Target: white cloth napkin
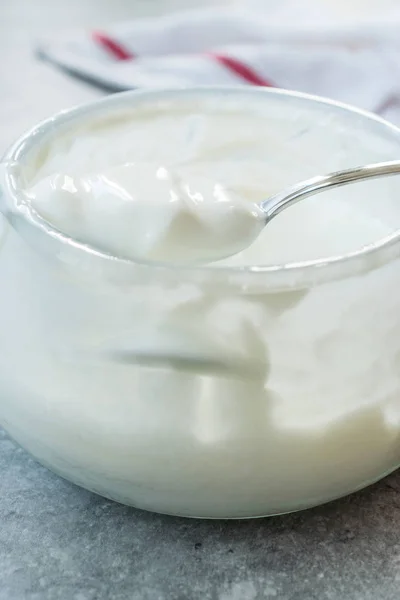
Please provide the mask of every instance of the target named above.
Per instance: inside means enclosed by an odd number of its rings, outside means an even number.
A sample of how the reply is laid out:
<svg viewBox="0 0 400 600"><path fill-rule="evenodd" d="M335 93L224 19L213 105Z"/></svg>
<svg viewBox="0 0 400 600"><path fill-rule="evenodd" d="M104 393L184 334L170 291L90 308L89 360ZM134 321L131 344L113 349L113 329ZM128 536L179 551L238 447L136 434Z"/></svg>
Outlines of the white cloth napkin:
<svg viewBox="0 0 400 600"><path fill-rule="evenodd" d="M263 4L246 11L237 7L204 9L118 24L99 31L74 32L40 44L39 51L43 57L75 74L113 91L141 87L152 88L211 84L272 86L315 94L346 102L378 113L400 124L400 9L394 10L377 20L370 19L346 21L328 11L306 10L311 7L304 1L290 3L286 1L264 8Z"/></svg>

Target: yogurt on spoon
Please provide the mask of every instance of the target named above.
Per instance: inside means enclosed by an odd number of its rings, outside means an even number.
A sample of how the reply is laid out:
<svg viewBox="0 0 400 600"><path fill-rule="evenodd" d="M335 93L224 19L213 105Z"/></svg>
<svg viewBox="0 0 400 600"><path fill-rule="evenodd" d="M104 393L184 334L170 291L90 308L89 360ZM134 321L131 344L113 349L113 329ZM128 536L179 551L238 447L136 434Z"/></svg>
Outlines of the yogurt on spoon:
<svg viewBox="0 0 400 600"><path fill-rule="evenodd" d="M264 213L257 204L243 199L236 193L210 179L198 176L188 179L182 178L177 170L147 162L129 162L107 169L102 172L79 176L57 173L42 179L27 191L30 201L39 214L61 230L100 249L125 258L142 261L150 260L180 263L192 263L211 262L225 258L240 252L254 241L264 227Z"/></svg>

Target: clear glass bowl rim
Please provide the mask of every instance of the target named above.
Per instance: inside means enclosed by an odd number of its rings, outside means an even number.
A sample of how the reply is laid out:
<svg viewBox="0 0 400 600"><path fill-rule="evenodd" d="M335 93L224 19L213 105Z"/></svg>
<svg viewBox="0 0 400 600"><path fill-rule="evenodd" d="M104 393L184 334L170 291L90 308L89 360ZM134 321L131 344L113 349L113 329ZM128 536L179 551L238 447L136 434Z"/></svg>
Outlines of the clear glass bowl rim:
<svg viewBox="0 0 400 600"><path fill-rule="evenodd" d="M19 187L16 169L32 150L47 137L55 135L58 129L74 122L82 123L121 109L148 102L193 96L199 97L232 95L241 96L273 96L284 102L312 105L336 112L345 112L365 121L368 127L398 138L400 152L400 128L371 113L339 102L316 96L273 88L209 86L156 90L134 90L118 93L60 112L38 124L19 138L4 155L2 163L2 194L5 201L1 202L0 209L15 229L33 243L37 242L61 259L79 261L87 268L100 261L104 271L113 271L113 276L122 277L125 281L138 282L168 280L222 287L237 288L250 293L273 292L306 288L323 283L360 275L375 269L400 256L400 229L354 252L311 261L303 261L271 266L257 265L245 267L183 266L173 264L140 262L112 255L76 240L60 231L39 216L26 201Z"/></svg>

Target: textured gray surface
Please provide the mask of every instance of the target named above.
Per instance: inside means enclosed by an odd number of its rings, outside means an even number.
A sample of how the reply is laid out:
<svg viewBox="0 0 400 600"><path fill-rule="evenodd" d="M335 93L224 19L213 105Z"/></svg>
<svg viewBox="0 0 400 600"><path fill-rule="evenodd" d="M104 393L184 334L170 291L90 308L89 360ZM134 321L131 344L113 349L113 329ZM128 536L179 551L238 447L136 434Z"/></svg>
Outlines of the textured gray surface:
<svg viewBox="0 0 400 600"><path fill-rule="evenodd" d="M96 496L60 479L40 466L0 431L0 600L256 600L260 599L291 600L398 600L400 596L400 472L377 485L343 500L310 511L268 519L236 522L200 521L160 516L124 507Z"/></svg>

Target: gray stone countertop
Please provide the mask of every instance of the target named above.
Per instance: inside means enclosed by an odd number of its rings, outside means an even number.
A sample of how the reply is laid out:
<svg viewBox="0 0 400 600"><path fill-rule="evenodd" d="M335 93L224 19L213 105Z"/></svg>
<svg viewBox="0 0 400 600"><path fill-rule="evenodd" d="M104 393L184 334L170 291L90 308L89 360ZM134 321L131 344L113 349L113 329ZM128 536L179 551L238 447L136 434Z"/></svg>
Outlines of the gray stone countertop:
<svg viewBox="0 0 400 600"><path fill-rule="evenodd" d="M347 498L305 512L265 519L242 521L206 521L167 517L128 508L85 491L61 479L36 463L27 453L18 447L0 429L0 600L367 600L398 600L400 596L400 473L394 474L378 484Z"/></svg>
<svg viewBox="0 0 400 600"><path fill-rule="evenodd" d="M400 600L400 473L362 492L340 501L306 512L274 518L239 522L203 521L165 517L134 510L103 499L64 481L40 466L0 430L0 600L257 600L265 598L279 600ZM10 2L0 0L0 51L5 58L0 63L0 152L23 130L62 108L97 97L101 93L38 62L32 55L32 40L59 28L93 25L163 10L186 7L197 0L14 0Z"/></svg>

